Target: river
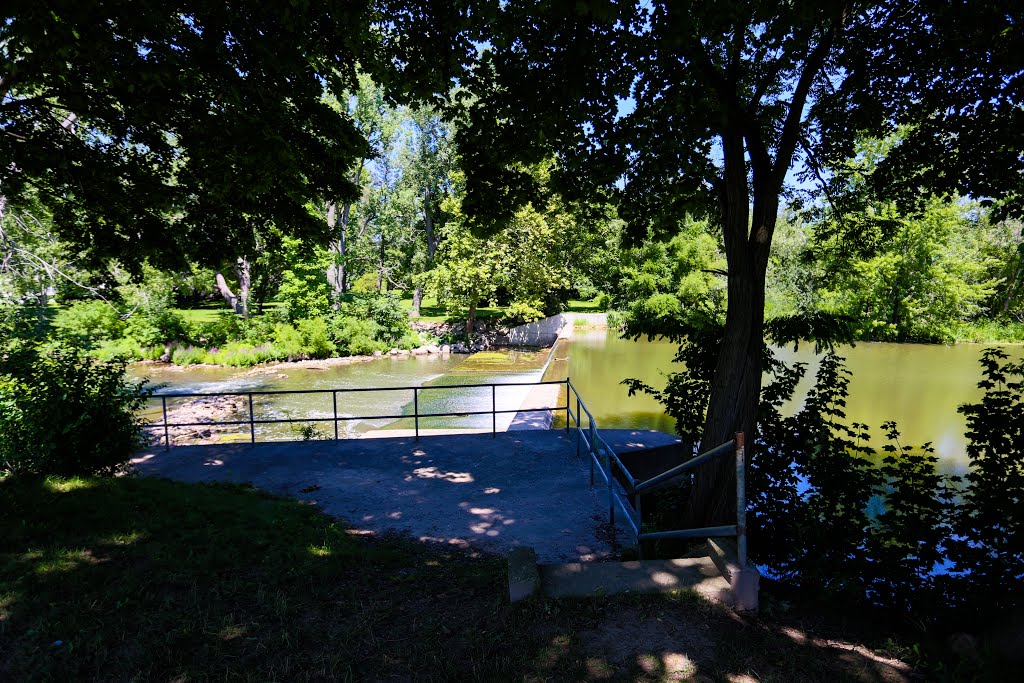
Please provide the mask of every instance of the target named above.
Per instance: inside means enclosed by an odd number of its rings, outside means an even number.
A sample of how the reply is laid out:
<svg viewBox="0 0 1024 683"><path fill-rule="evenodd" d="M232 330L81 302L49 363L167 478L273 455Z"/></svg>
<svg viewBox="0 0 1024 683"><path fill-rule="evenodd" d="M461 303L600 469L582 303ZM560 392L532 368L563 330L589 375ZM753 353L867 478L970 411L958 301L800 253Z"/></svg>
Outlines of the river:
<svg viewBox="0 0 1024 683"><path fill-rule="evenodd" d="M221 368L172 368L149 365L134 366L133 375L147 377L160 386L159 393L328 389L375 387L440 387L453 384L528 382L571 377L601 427L673 430L673 422L649 396L629 396L621 381L632 376L660 389L666 373L673 371L674 344L662 341L627 341L606 330L576 330L572 340L560 342L545 373L548 351L499 351L470 355L389 357L316 370L313 364L250 371ZM849 420L869 424L876 438L875 447L882 445L880 423L891 419L897 421L905 444L933 443L944 472L963 473L967 467L964 438L964 419L956 407L980 397L978 361L984 346L969 344L950 346L906 344L863 343L839 350L852 373L847 411ZM333 434L331 393L315 395L285 395L255 399L256 418L307 417L326 418L314 425L324 434ZM338 394L340 416L412 414L412 391ZM490 410L492 399L490 390L438 389L420 391L420 412ZM359 436L375 430L412 428L412 419L347 420L339 424L340 436ZM421 419L420 429L492 427L490 415ZM810 347L802 346L798 353L789 348L776 350L780 359L809 363L808 374L789 410L796 410L813 378L817 363ZM516 409L525 397L525 389L504 386L493 395L499 410ZM263 425L257 432L260 440L299 438L293 426ZM1020 358L1024 347L1006 347L1011 356ZM512 415L500 416L499 429L506 427ZM154 406L148 417L159 419L159 408Z"/></svg>

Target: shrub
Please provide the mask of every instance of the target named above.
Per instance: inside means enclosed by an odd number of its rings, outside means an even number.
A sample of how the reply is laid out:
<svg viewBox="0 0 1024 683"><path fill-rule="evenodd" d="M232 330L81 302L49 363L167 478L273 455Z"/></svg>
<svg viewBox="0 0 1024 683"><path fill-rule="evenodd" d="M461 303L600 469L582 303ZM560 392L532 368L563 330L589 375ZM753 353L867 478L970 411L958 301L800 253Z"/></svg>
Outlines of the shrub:
<svg viewBox="0 0 1024 683"><path fill-rule="evenodd" d="M163 357L166 349L165 345L153 345L155 346L144 347L139 350L139 358L143 360L156 361Z"/></svg>
<svg viewBox="0 0 1024 683"><path fill-rule="evenodd" d="M272 347L266 345L254 347L250 345L235 342L231 342L223 347L211 349L208 355L209 362L232 367L251 367L258 364L275 360L278 358Z"/></svg>
<svg viewBox="0 0 1024 683"><path fill-rule="evenodd" d="M367 316L377 324L378 328L376 339L386 343L395 343L404 337L411 329L407 312L397 297L389 294L368 297L364 303Z"/></svg>
<svg viewBox="0 0 1024 683"><path fill-rule="evenodd" d="M198 323L194 325L189 335L190 340L202 345L219 347L242 337L246 327L247 321L232 311L219 311L216 321ZM269 328L263 337L263 341L269 337Z"/></svg>
<svg viewBox="0 0 1024 683"><path fill-rule="evenodd" d="M611 305L612 297L607 293L602 292L592 299L597 310L602 311L607 311L610 305Z"/></svg>
<svg viewBox="0 0 1024 683"><path fill-rule="evenodd" d="M131 338L140 346L150 346L174 340L186 341L190 339L189 326L181 316L168 309L164 309L151 313L137 313L128 319L124 335Z"/></svg>
<svg viewBox="0 0 1024 683"><path fill-rule="evenodd" d="M378 293L378 277L377 273L367 272L355 279L351 285L351 291L355 293L366 294L374 294Z"/></svg>
<svg viewBox="0 0 1024 683"><path fill-rule="evenodd" d="M509 324L516 325L533 322L541 319L545 317L544 312L539 309L540 302L534 301L529 302L513 302L506 311L506 319Z"/></svg>
<svg viewBox="0 0 1024 683"><path fill-rule="evenodd" d="M105 301L79 301L59 311L53 321L52 325L57 337L90 349L102 341L119 338L123 332L124 324L115 309Z"/></svg>
<svg viewBox="0 0 1024 683"><path fill-rule="evenodd" d="M302 334L291 325L286 323L278 323L274 328L273 339L273 348L277 357L292 361L302 359L305 353Z"/></svg>
<svg viewBox="0 0 1024 683"><path fill-rule="evenodd" d="M27 342L17 342L0 355L0 473L42 475L111 474L123 468L129 458L144 442L140 413L148 392L142 384L135 384L126 378L124 361L99 362L80 349L62 345L45 349Z"/></svg>
<svg viewBox="0 0 1024 683"><path fill-rule="evenodd" d="M91 350L91 355L101 361L110 361L116 358L122 358L128 361L136 360L143 357L143 349L133 339L121 339L103 342Z"/></svg>
<svg viewBox="0 0 1024 683"><path fill-rule="evenodd" d="M327 322L322 318L297 320L296 326L302 338L302 346L304 354L312 358L326 358L332 356L336 350L336 346L331 340Z"/></svg>
<svg viewBox="0 0 1024 683"><path fill-rule="evenodd" d="M208 363L209 359L206 350L200 347L185 346L175 348L172 353L171 360L173 364L183 366Z"/></svg>
<svg viewBox="0 0 1024 683"><path fill-rule="evenodd" d="M376 323L371 320L339 315L333 318L331 322L331 335L337 345L337 351L343 355L369 355L378 350L386 350L387 345L375 339L379 328Z"/></svg>

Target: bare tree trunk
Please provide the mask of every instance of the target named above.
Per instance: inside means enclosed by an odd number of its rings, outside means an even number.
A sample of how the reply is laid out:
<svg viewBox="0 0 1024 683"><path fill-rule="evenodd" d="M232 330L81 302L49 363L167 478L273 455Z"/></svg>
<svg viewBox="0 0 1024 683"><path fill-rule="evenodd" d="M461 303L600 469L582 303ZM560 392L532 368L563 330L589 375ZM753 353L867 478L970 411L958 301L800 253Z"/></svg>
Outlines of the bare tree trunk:
<svg viewBox="0 0 1024 683"><path fill-rule="evenodd" d="M424 188L424 195L423 210L427 249L427 270L431 269L438 244L438 239L435 232L431 207L431 192L429 186ZM423 287L415 287L413 295L413 300L412 309L410 313L411 316L419 316L423 297Z"/></svg>
<svg viewBox="0 0 1024 683"><path fill-rule="evenodd" d="M216 285L220 294L236 313L240 314L242 313L238 296L231 290L221 272L217 271L215 275Z"/></svg>
<svg viewBox="0 0 1024 683"><path fill-rule="evenodd" d="M344 205L341 211L340 222L337 217L337 205L334 201L327 204L327 220L328 226L332 233L338 228L336 240L332 240L330 247L335 262L328 267L326 275L332 290L334 302L334 308L337 309L341 297L347 290L347 272L345 262L347 247L347 230L351 208L351 204Z"/></svg>
<svg viewBox="0 0 1024 683"><path fill-rule="evenodd" d="M242 317L249 317L249 307L251 291L251 263L245 255L238 259L236 266L236 271L239 283L239 297Z"/></svg>
<svg viewBox="0 0 1024 683"><path fill-rule="evenodd" d="M385 244L383 234L381 234L380 238L378 258L378 274L377 289L378 293L384 292L387 283L385 275Z"/></svg>
<svg viewBox="0 0 1024 683"><path fill-rule="evenodd" d="M240 257L236 265L236 273L239 283L239 291L237 295L230 288L221 272L216 272L215 277L217 288L221 295L236 313L244 317L248 317L251 282L250 263L247 257Z"/></svg>
<svg viewBox="0 0 1024 683"><path fill-rule="evenodd" d="M412 303L412 306L410 312L410 317L417 317L422 313L420 312L423 296L423 288L419 286L414 288Z"/></svg>

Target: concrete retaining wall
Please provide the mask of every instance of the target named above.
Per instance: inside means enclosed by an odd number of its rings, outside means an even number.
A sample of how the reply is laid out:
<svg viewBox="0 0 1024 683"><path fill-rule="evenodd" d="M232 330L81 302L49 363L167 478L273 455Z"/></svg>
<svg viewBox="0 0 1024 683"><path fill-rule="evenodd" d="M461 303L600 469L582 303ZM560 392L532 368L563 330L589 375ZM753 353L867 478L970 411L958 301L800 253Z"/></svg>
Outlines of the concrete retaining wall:
<svg viewBox="0 0 1024 683"><path fill-rule="evenodd" d="M563 313L534 322L512 328L504 335L495 340L498 345L519 346L550 346L558 339L563 338L571 338L576 321L583 321L590 327L607 327L607 313Z"/></svg>

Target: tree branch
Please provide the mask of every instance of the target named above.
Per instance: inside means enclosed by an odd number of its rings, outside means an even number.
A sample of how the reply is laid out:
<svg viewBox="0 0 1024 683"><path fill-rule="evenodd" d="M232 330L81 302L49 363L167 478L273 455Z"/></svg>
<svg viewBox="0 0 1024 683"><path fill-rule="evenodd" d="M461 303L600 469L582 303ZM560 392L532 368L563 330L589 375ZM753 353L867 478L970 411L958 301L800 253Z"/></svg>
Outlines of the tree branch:
<svg viewBox="0 0 1024 683"><path fill-rule="evenodd" d="M791 103L778 144L773 172L774 181L780 188L786 172L789 169L798 139L803 115L803 108L812 85L823 65L826 57L834 42L836 34L835 26L831 25L805 60L804 67L794 91Z"/></svg>

